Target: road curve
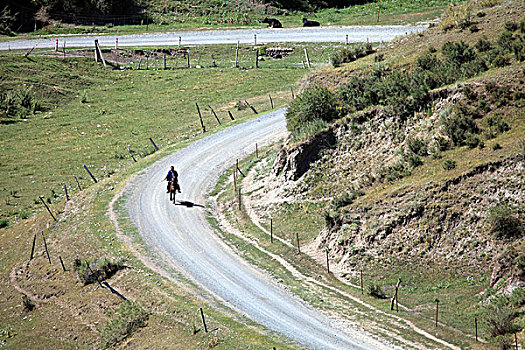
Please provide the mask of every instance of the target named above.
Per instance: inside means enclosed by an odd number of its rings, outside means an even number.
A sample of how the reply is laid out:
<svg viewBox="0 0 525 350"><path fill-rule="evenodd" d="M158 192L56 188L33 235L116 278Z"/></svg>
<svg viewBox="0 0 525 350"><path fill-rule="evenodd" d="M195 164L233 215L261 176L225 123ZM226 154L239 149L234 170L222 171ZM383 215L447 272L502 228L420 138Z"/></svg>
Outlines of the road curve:
<svg viewBox="0 0 525 350"><path fill-rule="evenodd" d="M98 39L101 47L115 47L115 37L118 36L119 47L160 46L177 46L181 35L182 45L225 44L233 44L238 41L243 44L254 44L254 34L258 44L285 42L337 42L344 43L348 34L348 42L371 42L390 41L395 37L423 30L427 27L419 26L337 26L335 27L297 28L288 28L276 29L264 28L221 30L209 30L161 33L149 33L133 35L121 35L57 36L49 36L45 38L38 39L16 40L4 42L0 42L0 50L19 49L29 49L33 47L42 48L54 48L58 38L60 48L65 44L68 48L87 47L93 47L94 40Z"/></svg>
<svg viewBox="0 0 525 350"><path fill-rule="evenodd" d="M235 160L253 151L256 142L260 145L268 144L284 136L286 131L283 108L206 137L179 151L172 154L140 172L132 181L129 187L134 192L129 197L126 204L131 218L146 241L160 249L182 273L241 313L272 330L276 331L305 346L320 349L391 349L392 347L348 327L343 331L337 327L338 322L323 315L287 291L265 273L251 266L233 252L231 248L221 241L207 221L205 212L206 194L216 182L220 174L233 164ZM175 205L168 200L165 183L161 183L170 165L174 165L179 174L182 192L178 197L188 205Z"/></svg>

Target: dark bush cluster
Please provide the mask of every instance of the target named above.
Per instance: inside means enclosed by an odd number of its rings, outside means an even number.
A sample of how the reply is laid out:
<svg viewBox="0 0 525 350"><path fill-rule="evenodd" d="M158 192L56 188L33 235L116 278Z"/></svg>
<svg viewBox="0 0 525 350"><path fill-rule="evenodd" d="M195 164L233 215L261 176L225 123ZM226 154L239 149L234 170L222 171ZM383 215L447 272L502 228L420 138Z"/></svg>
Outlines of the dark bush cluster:
<svg viewBox="0 0 525 350"><path fill-rule="evenodd" d="M497 238L520 238L524 233L523 224L518 216L510 206L503 204L499 204L489 209L487 218L490 228L490 232Z"/></svg>
<svg viewBox="0 0 525 350"><path fill-rule="evenodd" d="M334 53L331 59L332 64L334 67L338 67L342 64L352 62L360 58L368 55L375 52L371 44L368 44L364 46L360 46L353 48L345 48L341 50Z"/></svg>
<svg viewBox="0 0 525 350"><path fill-rule="evenodd" d="M123 264L119 262L113 262L106 258L102 258L97 260L87 260L75 259L74 264L74 269L78 274L79 278L84 285L86 285L97 282L100 282L110 278L112 276L119 270L124 268Z"/></svg>
<svg viewBox="0 0 525 350"><path fill-rule="evenodd" d="M293 132L297 132L302 128L306 127L310 124L320 120L328 122L332 121L338 117L337 102L336 98L332 92L325 88L320 86L314 86L303 93L292 102L286 113L287 129Z"/></svg>
<svg viewBox="0 0 525 350"><path fill-rule="evenodd" d="M0 119L23 119L32 114L40 108L32 90L29 86L28 88L17 90L0 91Z"/></svg>

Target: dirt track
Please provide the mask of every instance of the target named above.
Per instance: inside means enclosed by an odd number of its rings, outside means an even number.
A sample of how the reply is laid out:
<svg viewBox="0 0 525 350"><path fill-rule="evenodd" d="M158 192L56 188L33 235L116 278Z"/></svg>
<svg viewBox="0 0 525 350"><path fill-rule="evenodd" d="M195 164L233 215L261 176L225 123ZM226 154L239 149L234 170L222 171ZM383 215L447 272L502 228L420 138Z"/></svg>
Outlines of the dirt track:
<svg viewBox="0 0 525 350"><path fill-rule="evenodd" d="M147 242L157 247L170 258L172 266L238 311L272 330L277 331L298 342L309 347L323 349L387 349L391 347L366 335L359 331L347 328L343 331L336 326L339 322L327 318L291 294L266 274L256 269L240 258L226 245L219 238L207 221L205 209L206 194L222 172L245 154L254 150L255 141L262 145L277 140L285 135L286 130L283 116L284 110L279 110L207 137L161 160L138 174L128 188L132 188L134 193L127 201L130 216ZM170 165L174 165L179 174L183 194L178 196L182 204L173 205L167 198L165 182L161 182Z"/></svg>

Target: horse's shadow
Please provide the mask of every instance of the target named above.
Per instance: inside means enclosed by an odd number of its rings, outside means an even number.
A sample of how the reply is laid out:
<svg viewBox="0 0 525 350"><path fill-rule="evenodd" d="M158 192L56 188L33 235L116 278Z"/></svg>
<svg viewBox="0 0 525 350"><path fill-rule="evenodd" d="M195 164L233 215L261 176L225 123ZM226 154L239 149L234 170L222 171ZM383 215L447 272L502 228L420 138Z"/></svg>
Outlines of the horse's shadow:
<svg viewBox="0 0 525 350"><path fill-rule="evenodd" d="M204 206L199 204L194 203L190 201L186 201L183 200L179 201L178 201L174 204L179 205L181 205L187 207L187 208L200 207L204 208Z"/></svg>

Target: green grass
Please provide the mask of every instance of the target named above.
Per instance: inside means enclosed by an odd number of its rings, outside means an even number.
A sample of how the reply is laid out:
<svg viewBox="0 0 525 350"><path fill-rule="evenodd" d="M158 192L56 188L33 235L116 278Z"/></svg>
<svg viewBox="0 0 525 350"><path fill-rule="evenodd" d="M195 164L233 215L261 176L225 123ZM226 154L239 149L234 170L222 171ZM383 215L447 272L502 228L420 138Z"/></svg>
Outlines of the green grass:
<svg viewBox="0 0 525 350"><path fill-rule="evenodd" d="M304 72L303 68L262 68L257 70L215 69L116 71L104 69L87 59L55 59L34 57L32 62L16 57L1 57L0 63L3 82L0 86L5 89L25 84L34 86L35 94L47 110L35 114L24 121L3 125L0 131L1 148L0 163L0 208L3 218L13 218L42 207L38 200L40 194L54 204L64 198L62 186L66 185L71 193L77 189L72 173L76 173L84 187L92 183L82 166L86 164L98 179L110 176L120 169L132 163L127 150L128 145L138 159L154 152L150 137L162 148L200 136L201 130L195 103L199 103L207 131L217 128L217 123L207 106L211 105L218 114L224 126L230 123L227 110L240 120L253 114L249 109L237 110L236 103L246 99L260 112L270 109L268 96L271 92L276 108L290 101L289 89Z"/></svg>

